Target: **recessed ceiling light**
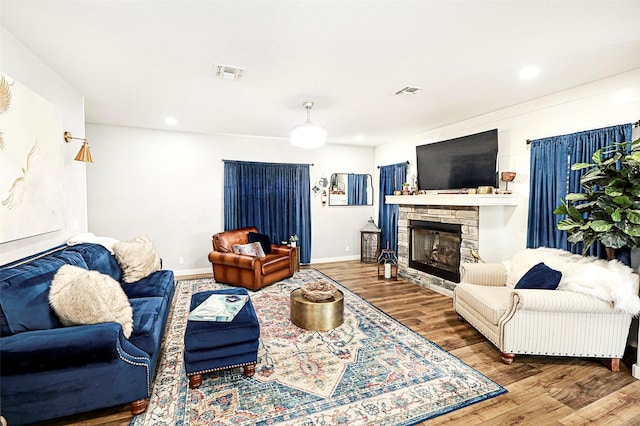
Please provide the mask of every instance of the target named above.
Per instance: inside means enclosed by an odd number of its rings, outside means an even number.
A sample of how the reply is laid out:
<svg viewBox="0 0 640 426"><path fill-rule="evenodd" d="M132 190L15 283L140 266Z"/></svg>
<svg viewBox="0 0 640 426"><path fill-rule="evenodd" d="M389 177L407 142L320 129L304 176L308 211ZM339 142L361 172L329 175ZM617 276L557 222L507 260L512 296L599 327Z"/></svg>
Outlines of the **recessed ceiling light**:
<svg viewBox="0 0 640 426"><path fill-rule="evenodd" d="M165 120L165 122L167 125L174 126L177 124L177 119L173 117L166 117Z"/></svg>
<svg viewBox="0 0 640 426"><path fill-rule="evenodd" d="M355 136L354 139L357 142L363 142L364 140L364 135L360 134L359 134Z"/></svg>
<svg viewBox="0 0 640 426"><path fill-rule="evenodd" d="M531 66L526 66L520 69L519 74L520 78L523 79L527 80L528 79L532 79L538 76L540 72L540 68L539 67L534 65L529 65Z"/></svg>

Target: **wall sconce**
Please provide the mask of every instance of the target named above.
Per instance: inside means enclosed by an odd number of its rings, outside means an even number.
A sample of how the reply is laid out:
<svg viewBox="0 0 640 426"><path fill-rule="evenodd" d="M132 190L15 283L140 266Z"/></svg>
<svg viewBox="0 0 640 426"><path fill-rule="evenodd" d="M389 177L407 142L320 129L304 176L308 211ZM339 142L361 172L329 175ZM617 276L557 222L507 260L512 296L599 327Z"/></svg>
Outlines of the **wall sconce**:
<svg viewBox="0 0 640 426"><path fill-rule="evenodd" d="M88 162L93 163L92 157L90 151L89 145L87 139L80 138L76 137L72 137L71 132L65 131L63 136L66 143L70 143L74 139L80 140L84 141L84 142L78 153L74 159L75 161Z"/></svg>

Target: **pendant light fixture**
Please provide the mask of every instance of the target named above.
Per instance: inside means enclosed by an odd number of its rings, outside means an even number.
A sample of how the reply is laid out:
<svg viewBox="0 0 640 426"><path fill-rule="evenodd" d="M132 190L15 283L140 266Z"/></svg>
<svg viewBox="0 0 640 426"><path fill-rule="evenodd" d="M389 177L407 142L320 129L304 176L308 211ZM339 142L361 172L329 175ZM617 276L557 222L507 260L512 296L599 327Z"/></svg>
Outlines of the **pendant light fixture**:
<svg viewBox="0 0 640 426"><path fill-rule="evenodd" d="M314 124L310 121L310 111L313 106L313 102L304 102L303 106L307 111L307 119L304 123L293 128L291 132L291 143L295 146L305 148L315 148L325 144L327 135L325 128L322 126Z"/></svg>

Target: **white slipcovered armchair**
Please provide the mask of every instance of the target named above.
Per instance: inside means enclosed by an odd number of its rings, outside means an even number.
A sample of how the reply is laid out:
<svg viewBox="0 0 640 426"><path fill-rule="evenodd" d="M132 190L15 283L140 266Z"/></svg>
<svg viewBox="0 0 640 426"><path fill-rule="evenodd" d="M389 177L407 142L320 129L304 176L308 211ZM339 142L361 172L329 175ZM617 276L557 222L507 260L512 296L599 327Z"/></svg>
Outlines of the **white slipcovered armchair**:
<svg viewBox="0 0 640 426"><path fill-rule="evenodd" d="M461 265L461 282L454 290L453 306L459 318L467 321L498 348L504 363L511 364L516 354L543 355L600 358L609 358L611 371L619 371L619 362L624 353L632 317L638 313L640 302L638 295L638 276L629 268L616 261L608 262L585 257L554 249L534 249L517 253L511 261L496 264L470 263ZM515 284L531 267L540 262L563 273L558 290L528 289L514 289ZM597 284L598 279L604 283L602 287Z"/></svg>

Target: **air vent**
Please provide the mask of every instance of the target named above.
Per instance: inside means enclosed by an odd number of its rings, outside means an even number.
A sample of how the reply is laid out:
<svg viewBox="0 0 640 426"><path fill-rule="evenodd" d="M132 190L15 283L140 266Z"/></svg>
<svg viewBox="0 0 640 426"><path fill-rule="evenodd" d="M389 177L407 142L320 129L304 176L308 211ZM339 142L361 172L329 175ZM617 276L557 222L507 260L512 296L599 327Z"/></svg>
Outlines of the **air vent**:
<svg viewBox="0 0 640 426"><path fill-rule="evenodd" d="M226 80L239 80L243 78L244 69L240 68L223 65L216 65L215 72L215 77Z"/></svg>
<svg viewBox="0 0 640 426"><path fill-rule="evenodd" d="M416 87L409 86L405 86L405 87L396 92L395 91L395 95L406 95L404 96L410 95L414 95L423 89Z"/></svg>

